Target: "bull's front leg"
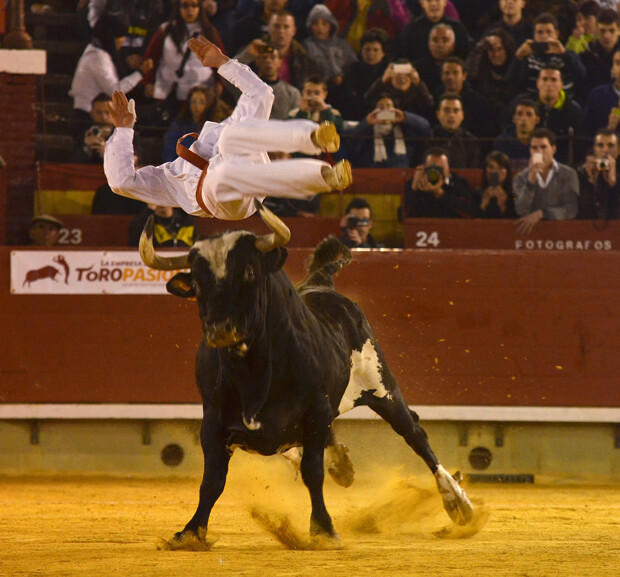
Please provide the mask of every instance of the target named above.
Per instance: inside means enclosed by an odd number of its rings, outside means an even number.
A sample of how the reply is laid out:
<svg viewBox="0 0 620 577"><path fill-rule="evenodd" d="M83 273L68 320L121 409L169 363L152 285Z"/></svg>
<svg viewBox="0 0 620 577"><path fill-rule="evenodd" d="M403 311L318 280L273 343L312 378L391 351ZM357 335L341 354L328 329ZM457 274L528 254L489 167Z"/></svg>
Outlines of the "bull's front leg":
<svg viewBox="0 0 620 577"><path fill-rule="evenodd" d="M329 430L330 418L328 407L323 410L313 409L304 417L303 454L301 462L301 471L303 480L308 489L310 494L312 510L310 528L310 534L314 536L321 535L335 539L339 538L334 530L331 518L325 506L323 491L324 475L324 449Z"/></svg>
<svg viewBox="0 0 620 577"><path fill-rule="evenodd" d="M230 457L226 444L224 429L219 422L215 410L211 407L205 407L201 431L201 442L204 459L204 468L197 509L194 515L182 531L175 534L168 544L170 549L197 550L208 550L211 546L206 537L209 518L212 508L224 489Z"/></svg>

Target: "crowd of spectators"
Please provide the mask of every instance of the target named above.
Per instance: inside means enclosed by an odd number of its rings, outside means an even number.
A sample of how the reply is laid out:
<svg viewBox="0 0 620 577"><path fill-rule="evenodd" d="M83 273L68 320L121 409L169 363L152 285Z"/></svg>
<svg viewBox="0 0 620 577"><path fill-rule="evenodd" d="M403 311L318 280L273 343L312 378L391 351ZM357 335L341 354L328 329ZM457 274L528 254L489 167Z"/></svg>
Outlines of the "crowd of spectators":
<svg viewBox="0 0 620 577"><path fill-rule="evenodd" d="M201 65L187 47L188 39L200 33L216 43L225 53L252 67L275 92L272 119L303 118L334 121L343 139L339 156L348 158L354 167L415 169L413 179L407 183L403 216L519 218L521 230L529 231L539 219L617 218L618 186L616 182L617 132L620 128L620 4L611 0L332 0L320 3L315 0L91 0L85 10L91 39L78 64L70 93L74 100L73 126L76 143L73 161L100 163L106 135L105 102L116 88L135 99L142 128L161 137L161 162L174 160L176 141L185 133L198 132L205 122L217 122L229 115L239 95L235 88ZM482 189L474 190L453 169L483 168ZM556 194L558 180L563 191Z"/></svg>

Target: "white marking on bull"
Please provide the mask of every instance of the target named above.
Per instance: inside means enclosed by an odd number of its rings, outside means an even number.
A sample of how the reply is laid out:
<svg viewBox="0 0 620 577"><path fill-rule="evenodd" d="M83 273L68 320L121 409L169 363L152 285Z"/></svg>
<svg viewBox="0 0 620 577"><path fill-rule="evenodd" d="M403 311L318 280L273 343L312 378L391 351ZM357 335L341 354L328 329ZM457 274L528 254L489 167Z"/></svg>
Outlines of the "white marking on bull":
<svg viewBox="0 0 620 577"><path fill-rule="evenodd" d="M195 246L198 250L198 253L208 261L212 272L217 280L223 280L227 275L227 265L226 267L228 253L233 249L240 237L250 234L246 231L234 231L217 238L207 239L197 241Z"/></svg>
<svg viewBox="0 0 620 577"><path fill-rule="evenodd" d="M377 352L369 338L364 344L361 351L352 351L351 356L351 368L350 377L347 387L339 405L338 411L340 415L350 410L355 406L355 402L361 397L364 392L371 392L375 397L391 399L391 394L385 387L382 380L380 369L381 367Z"/></svg>

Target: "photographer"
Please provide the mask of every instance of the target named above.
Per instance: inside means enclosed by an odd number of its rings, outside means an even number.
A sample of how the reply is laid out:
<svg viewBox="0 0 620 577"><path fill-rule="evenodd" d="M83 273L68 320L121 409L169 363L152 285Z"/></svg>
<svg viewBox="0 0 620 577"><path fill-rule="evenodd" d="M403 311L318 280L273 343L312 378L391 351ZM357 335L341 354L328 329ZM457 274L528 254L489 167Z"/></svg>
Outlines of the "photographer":
<svg viewBox="0 0 620 577"><path fill-rule="evenodd" d="M111 117L106 104L112 100L107 94L102 93L93 98L90 114L93 123L84 133L80 141L73 150L70 160L71 163L88 164L102 164L104 153L106 140L111 135L114 128L111 122Z"/></svg>
<svg viewBox="0 0 620 577"><path fill-rule="evenodd" d="M294 109L289 112L289 118L302 119L307 119L319 123L326 121L332 122L336 127L339 134L342 130L343 121L340 112L326 103L327 93L327 85L325 80L318 76L309 76L303 83L299 108Z"/></svg>
<svg viewBox="0 0 620 577"><path fill-rule="evenodd" d="M498 151L494 151L485 157L482 180L482 188L480 196L479 216L483 218L502 219L516 218L512 189L512 170L510 160L506 154Z"/></svg>
<svg viewBox="0 0 620 577"><path fill-rule="evenodd" d="M342 235L339 240L349 248L379 248L373 237L370 233L373 225L372 216L372 210L368 202L362 198L356 197L350 202L346 208L346 213L341 221Z"/></svg>
<svg viewBox="0 0 620 577"><path fill-rule="evenodd" d="M414 177L405 183L405 189L404 210L399 209L399 217L452 218L471 218L477 215L478 210L472 192L466 179L451 173L448 159L445 149L434 147L426 151L424 164L416 167Z"/></svg>
<svg viewBox="0 0 620 577"><path fill-rule="evenodd" d="M619 218L618 207L618 199L620 195L620 188L617 179L618 135L612 130L605 128L599 130L596 134L594 144L593 153L588 155L585 162L578 170L580 185L579 206L577 219L597 219L606 220Z"/></svg>

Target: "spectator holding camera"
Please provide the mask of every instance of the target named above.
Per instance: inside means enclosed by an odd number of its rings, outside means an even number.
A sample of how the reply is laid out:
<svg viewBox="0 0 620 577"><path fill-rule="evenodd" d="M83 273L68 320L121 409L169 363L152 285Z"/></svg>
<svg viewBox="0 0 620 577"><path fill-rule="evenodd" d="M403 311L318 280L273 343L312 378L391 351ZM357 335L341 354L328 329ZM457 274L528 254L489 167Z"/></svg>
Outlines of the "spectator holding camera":
<svg viewBox="0 0 620 577"><path fill-rule="evenodd" d="M516 229L519 234L530 234L538 222L542 220L568 220L576 218L578 209L579 181L575 170L563 164L558 163L554 158L556 151L556 138L553 132L544 128L539 128L534 131L530 144L530 159L529 166L516 175L513 185L515 197L515 209L519 218L516 222Z"/></svg>
<svg viewBox="0 0 620 577"><path fill-rule="evenodd" d="M341 220L342 235L339 240L349 248L379 248L370 232L373 226L372 211L370 204L363 198L356 197L346 206L345 215Z"/></svg>
<svg viewBox="0 0 620 577"><path fill-rule="evenodd" d="M414 177L405 183L405 191L404 206L400 211L400 217L451 218L471 218L477 215L478 211L472 192L466 179L451 173L448 157L444 149L437 147L432 147L426 151L423 164L416 167Z"/></svg>
<svg viewBox="0 0 620 577"><path fill-rule="evenodd" d="M493 151L487 155L484 161L479 209L481 217L495 219L516 218L512 189L512 169L510 160L506 154L498 151Z"/></svg>
<svg viewBox="0 0 620 577"><path fill-rule="evenodd" d="M90 114L93 123L84 133L81 140L75 148L72 154L70 161L74 163L83 164L103 164L103 157L107 138L111 135L114 128L111 122L110 112L107 107L107 103L112 101L111 97L104 93L101 93L93 99Z"/></svg>
<svg viewBox="0 0 620 577"><path fill-rule="evenodd" d="M597 131L594 141L593 153L587 155L585 163L578 170L580 185L578 219L597 219L606 221L610 219L616 219L620 217L619 208L620 186L617 179L618 135L612 130L604 128Z"/></svg>
<svg viewBox="0 0 620 577"><path fill-rule="evenodd" d="M343 120L339 111L325 102L328 94L326 81L322 77L316 76L310 76L304 81L301 96L299 108L290 111L288 117L298 119L307 119L318 123L329 121L335 125L338 132L342 131Z"/></svg>
<svg viewBox="0 0 620 577"><path fill-rule="evenodd" d="M427 86L421 79L416 68L409 62L405 60L398 60L389 64L381 77L375 81L365 94L364 99L368 106L374 108L379 100L385 96L390 97L394 102L398 102L402 110L422 116L430 120L432 116L433 106L433 98Z"/></svg>
<svg viewBox="0 0 620 577"><path fill-rule="evenodd" d="M430 133L430 124L426 119L418 115L401 110L390 97L385 96L378 101L376 108L372 111L352 130L348 134L352 139L351 151L349 157L354 167L382 168L405 168L420 161L421 139L427 138Z"/></svg>
<svg viewBox="0 0 620 577"><path fill-rule="evenodd" d="M523 42L516 51L514 61L511 65L508 74L508 80L516 86L520 92L528 92L532 97L536 92L536 85L540 70L548 66L561 70L564 84L563 88L567 94L573 96L578 93L586 79L586 69L583 63L575 53L565 49L559 38L559 26L558 21L551 13L541 13L534 22L534 37Z"/></svg>

